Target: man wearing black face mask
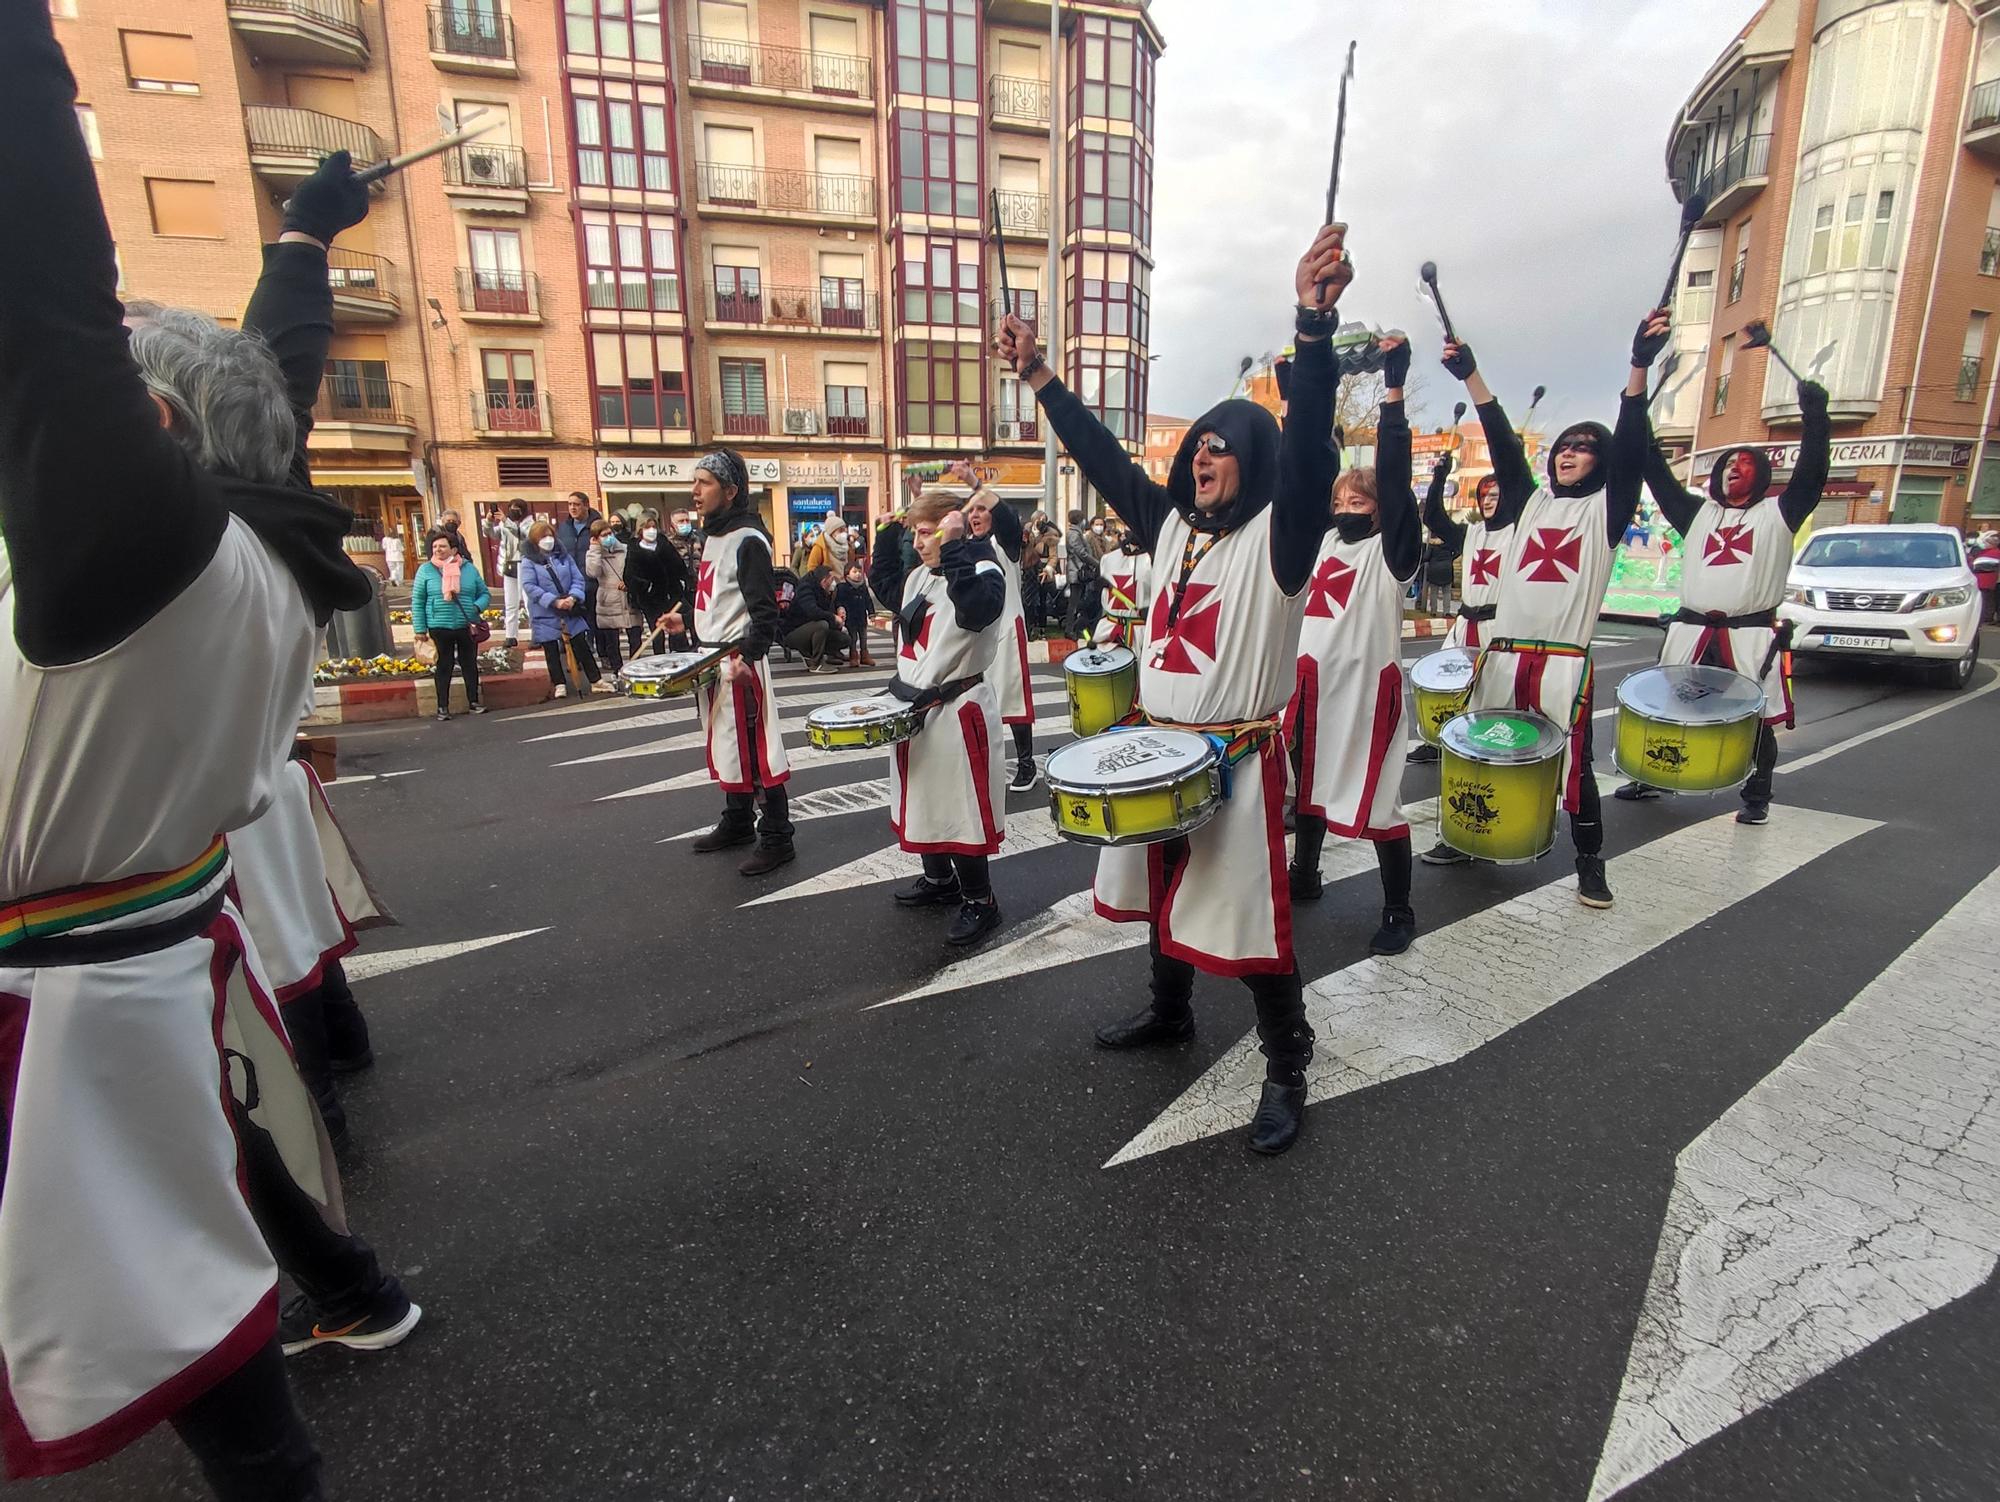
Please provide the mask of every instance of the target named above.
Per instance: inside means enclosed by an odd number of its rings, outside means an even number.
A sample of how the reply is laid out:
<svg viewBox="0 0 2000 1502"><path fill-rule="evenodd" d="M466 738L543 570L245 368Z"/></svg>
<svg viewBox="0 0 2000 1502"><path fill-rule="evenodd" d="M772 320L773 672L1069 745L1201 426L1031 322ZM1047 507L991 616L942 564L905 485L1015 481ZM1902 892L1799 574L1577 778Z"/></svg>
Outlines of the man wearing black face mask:
<svg viewBox="0 0 2000 1502"><path fill-rule="evenodd" d="M1577 423L1560 432L1550 450L1548 486L1537 485L1511 423L1479 375L1469 346L1448 340L1444 353L1445 368L1464 382L1476 403L1501 493L1486 533L1503 536L1496 613L1470 701L1472 709L1509 708L1533 710L1570 732L1561 802L1570 815L1580 901L1591 908L1609 908L1614 900L1605 878L1600 802L1591 765L1592 683L1590 648L1617 546L1637 511L1646 444L1646 370L1669 339L1667 311L1658 308L1643 321L1634 337L1631 363L1615 435L1597 422ZM1429 863L1450 864L1467 858L1443 845L1425 855Z"/></svg>
<svg viewBox="0 0 2000 1502"><path fill-rule="evenodd" d="M1794 725L1789 656L1777 636L1776 608L1782 601L1796 533L1818 505L1830 463L1830 431L1827 392L1810 380L1798 387L1802 421L1799 458L1782 494L1772 497L1770 461L1762 449L1741 446L1722 453L1711 470L1707 497L1684 490L1655 441L1648 444L1645 480L1665 519L1683 537L1682 605L1668 629L1660 660L1662 664L1706 663L1761 680L1767 701L1751 776L1743 786L1739 824L1767 823L1777 751L1775 727ZM1633 781L1617 790L1618 799L1637 801L1659 797L1658 791Z"/></svg>
<svg viewBox="0 0 2000 1502"><path fill-rule="evenodd" d="M1401 638L1405 588L1418 569L1422 548L1416 501L1411 486L1411 438L1402 395L1411 359L1407 338L1398 332L1383 340L1385 390L1378 421L1377 466L1341 474L1332 499L1333 532L1323 541L1308 590L1297 670L1298 683L1285 726L1297 773L1296 844L1288 881L1294 901L1321 897L1320 855L1326 833L1374 842L1384 891L1383 920L1369 947L1376 954L1401 954L1414 938L1411 837L1398 795L1405 733Z"/></svg>

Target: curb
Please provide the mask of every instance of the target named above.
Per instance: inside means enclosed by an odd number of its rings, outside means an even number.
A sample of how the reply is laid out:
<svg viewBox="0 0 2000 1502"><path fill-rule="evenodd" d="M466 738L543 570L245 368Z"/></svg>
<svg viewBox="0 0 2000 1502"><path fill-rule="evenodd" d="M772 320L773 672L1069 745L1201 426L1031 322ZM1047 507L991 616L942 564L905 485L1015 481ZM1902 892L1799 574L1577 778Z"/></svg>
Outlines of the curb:
<svg viewBox="0 0 2000 1502"><path fill-rule="evenodd" d="M315 686L313 712L300 723L314 727L428 717L436 712L435 685L430 677L382 682ZM553 690L544 671L481 675L482 699L490 709L522 709L551 699ZM449 706L454 712L464 711L466 704L462 680L455 679L450 688Z"/></svg>

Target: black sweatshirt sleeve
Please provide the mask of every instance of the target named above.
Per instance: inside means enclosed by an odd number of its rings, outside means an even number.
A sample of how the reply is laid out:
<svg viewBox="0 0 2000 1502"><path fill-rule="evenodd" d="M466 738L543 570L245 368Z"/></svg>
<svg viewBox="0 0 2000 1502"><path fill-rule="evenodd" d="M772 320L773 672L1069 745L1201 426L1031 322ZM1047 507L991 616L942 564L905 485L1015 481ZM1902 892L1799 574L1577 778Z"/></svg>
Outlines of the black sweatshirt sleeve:
<svg viewBox="0 0 2000 1502"><path fill-rule="evenodd" d="M1421 510L1422 523L1442 544L1434 550L1434 557L1441 559L1457 558L1462 553L1467 527L1452 518L1444 505L1445 488L1452 465L1448 454L1433 470Z"/></svg>
<svg viewBox="0 0 2000 1502"><path fill-rule="evenodd" d="M1830 458L1830 428L1825 390L1816 383L1808 382L1800 387L1802 422L1799 459L1780 499L1780 512L1789 529L1796 532L1812 514L1819 503L1828 474Z"/></svg>
<svg viewBox="0 0 2000 1502"><path fill-rule="evenodd" d="M1039 404L1085 478L1150 552L1156 544L1162 527L1173 506L1165 488L1152 481L1110 432L1059 379L1052 379L1036 394Z"/></svg>
<svg viewBox="0 0 2000 1502"><path fill-rule="evenodd" d="M1510 526L1518 519L1524 506L1538 486L1518 436L1498 400L1476 407L1487 443L1499 494L1494 515L1486 523L1489 531Z"/></svg>
<svg viewBox="0 0 2000 1502"><path fill-rule="evenodd" d="M769 541L759 532L754 540L746 542L738 552L737 579L749 613L749 629L738 645L739 655L746 661L754 663L763 659L769 652L777 634L779 619L774 566Z"/></svg>
<svg viewBox="0 0 2000 1502"><path fill-rule="evenodd" d="M1331 498L1341 459L1330 438L1338 378L1328 340L1301 344L1292 365L1291 392L1280 444L1280 475L1272 527L1272 570L1282 592L1288 597L1297 595L1311 577L1325 533L1331 528Z"/></svg>
<svg viewBox="0 0 2000 1502"><path fill-rule="evenodd" d="M15 638L29 661L47 666L86 660L123 641L184 591L213 560L228 518L218 490L166 430L129 352L110 236L74 111L76 84L52 32L49 7L34 0L0 3L0 197L14 206L9 226L0 230L0 530L10 556Z"/></svg>
<svg viewBox="0 0 2000 1502"><path fill-rule="evenodd" d="M289 480L294 486L311 487L307 443L333 333L333 305L325 250L299 241L266 245L263 250L263 271L242 319L242 328L259 335L272 350L282 370L295 422L295 445Z"/></svg>
<svg viewBox="0 0 2000 1502"><path fill-rule="evenodd" d="M1651 430L1649 417L1646 449L1643 460L1643 474L1645 485L1669 526L1685 538L1703 503L1703 497L1683 487Z"/></svg>
<svg viewBox="0 0 2000 1502"><path fill-rule="evenodd" d="M868 580L869 586L876 598L892 613L901 610L905 577L903 546L906 529L901 522L890 521L879 530Z"/></svg>
<svg viewBox="0 0 2000 1502"><path fill-rule="evenodd" d="M1018 563L1021 557L1023 542L1023 534L1021 518L1015 509L997 496L992 496L992 524L991 543L1010 561Z"/></svg>
<svg viewBox="0 0 2000 1502"><path fill-rule="evenodd" d="M960 626L971 631L982 631L999 621L1005 607L1005 581L991 547L984 541L967 537L945 542L940 550L938 570L947 580L947 593L953 604L955 617ZM981 563L992 565L981 569Z"/></svg>
<svg viewBox="0 0 2000 1502"><path fill-rule="evenodd" d="M1422 561L1422 531L1411 481L1411 435L1403 402L1384 402L1380 406L1377 436L1378 515L1385 561L1393 577L1405 582L1414 577Z"/></svg>
<svg viewBox="0 0 2000 1502"><path fill-rule="evenodd" d="M1640 500L1647 450L1652 446L1648 397L1642 395L1623 395L1612 439L1606 487L1606 521L1608 541L1614 549L1620 544L1636 516Z"/></svg>

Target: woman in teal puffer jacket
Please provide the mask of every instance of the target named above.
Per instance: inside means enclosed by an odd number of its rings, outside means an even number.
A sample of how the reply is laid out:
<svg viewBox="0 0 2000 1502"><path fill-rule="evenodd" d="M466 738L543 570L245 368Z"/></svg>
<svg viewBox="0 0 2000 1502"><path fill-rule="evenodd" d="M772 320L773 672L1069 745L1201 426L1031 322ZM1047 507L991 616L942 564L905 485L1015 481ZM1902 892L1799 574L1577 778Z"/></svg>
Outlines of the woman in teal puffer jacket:
<svg viewBox="0 0 2000 1502"><path fill-rule="evenodd" d="M486 711L480 702L476 643L473 628L490 601L490 592L473 563L462 558L445 532L433 531L426 538L430 558L419 567L412 588L412 627L418 638L428 637L437 650L434 674L437 702L436 719L449 720L449 690L455 658L462 665L468 712L478 715Z"/></svg>

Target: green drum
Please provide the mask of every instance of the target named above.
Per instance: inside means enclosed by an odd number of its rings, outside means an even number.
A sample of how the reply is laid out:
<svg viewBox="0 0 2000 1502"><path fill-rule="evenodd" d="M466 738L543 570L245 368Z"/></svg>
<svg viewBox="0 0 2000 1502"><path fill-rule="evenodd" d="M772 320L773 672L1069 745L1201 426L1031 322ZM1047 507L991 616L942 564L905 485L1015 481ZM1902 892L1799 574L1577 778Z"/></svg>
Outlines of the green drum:
<svg viewBox="0 0 2000 1502"><path fill-rule="evenodd" d="M1482 710L1459 715L1444 724L1439 740L1442 757L1439 811L1441 841L1468 856L1502 865L1536 860L1553 848L1566 733L1547 718L1526 710Z"/></svg>
<svg viewBox="0 0 2000 1502"><path fill-rule="evenodd" d="M1711 792L1743 783L1750 773L1767 697L1756 682L1726 668L1677 663L1631 673L1619 686L1614 760L1620 772L1639 783L1673 792Z"/></svg>

